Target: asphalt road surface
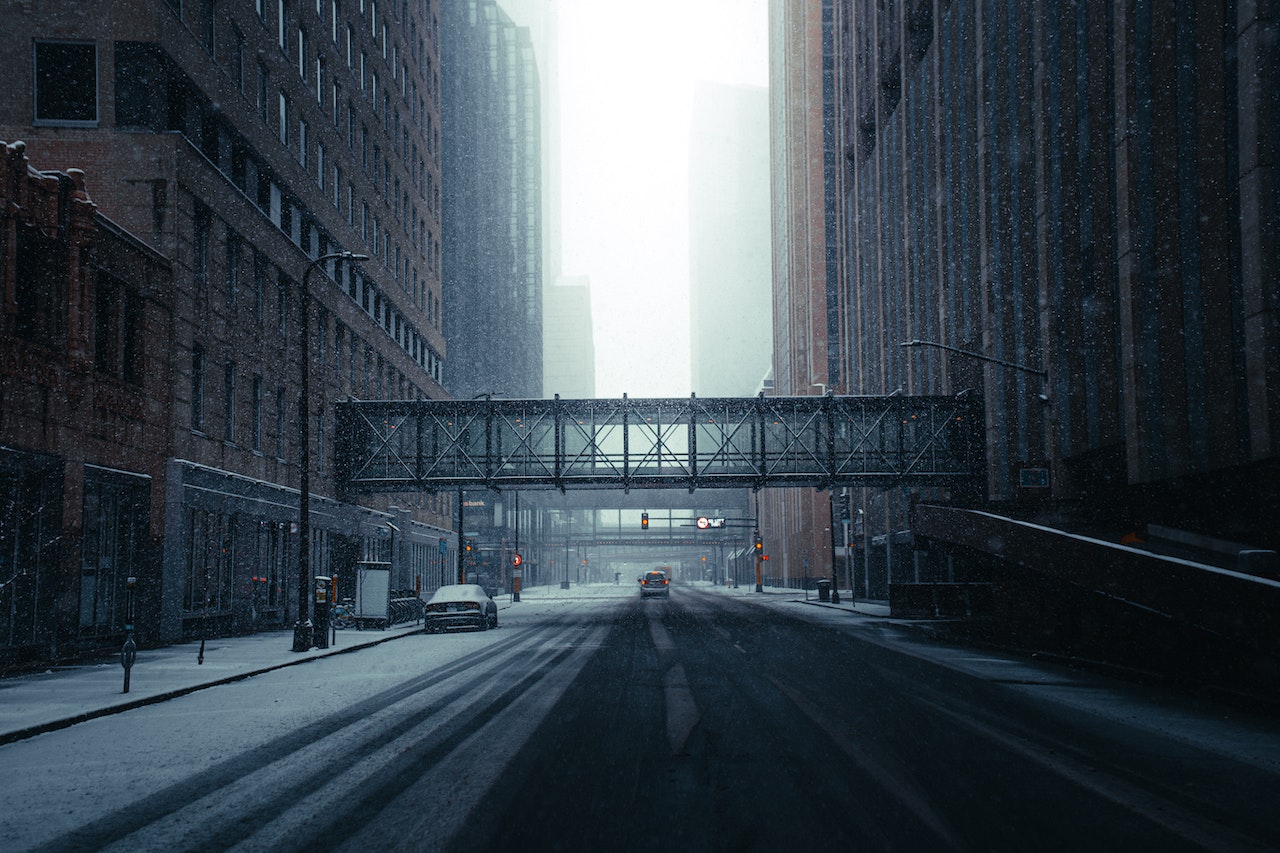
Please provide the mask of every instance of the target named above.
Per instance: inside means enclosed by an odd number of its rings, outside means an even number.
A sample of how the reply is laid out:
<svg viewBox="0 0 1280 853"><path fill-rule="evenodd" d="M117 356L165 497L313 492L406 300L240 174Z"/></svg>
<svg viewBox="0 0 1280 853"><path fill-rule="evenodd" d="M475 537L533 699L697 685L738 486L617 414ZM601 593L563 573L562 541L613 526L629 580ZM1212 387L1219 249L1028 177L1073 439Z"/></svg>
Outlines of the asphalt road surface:
<svg viewBox="0 0 1280 853"><path fill-rule="evenodd" d="M393 653L404 675L374 691L357 683L324 708L177 774L141 787L125 806L114 800L75 826L33 846L51 850L748 850L1239 850L1280 848L1280 723L1046 664L935 643L912 628L795 602L755 601L704 587L676 586L667 601L626 594L608 602L569 606L474 637L411 637L351 655L367 671L388 667ZM267 704L295 694L308 666L219 689L226 700ZM189 715L193 744L226 723L179 699L151 713ZM414 644L457 643L449 662L414 667ZM92 752L91 744L68 741L68 747ZM42 738L73 737L74 728Z"/></svg>

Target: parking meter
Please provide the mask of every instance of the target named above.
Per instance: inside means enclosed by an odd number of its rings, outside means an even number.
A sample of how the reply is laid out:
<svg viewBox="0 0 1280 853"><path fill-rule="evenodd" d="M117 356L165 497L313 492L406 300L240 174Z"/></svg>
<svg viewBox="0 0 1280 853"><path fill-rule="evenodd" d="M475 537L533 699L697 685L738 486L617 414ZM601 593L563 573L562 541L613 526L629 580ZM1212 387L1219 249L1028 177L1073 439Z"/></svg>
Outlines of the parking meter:
<svg viewBox="0 0 1280 853"><path fill-rule="evenodd" d="M136 577L128 577L126 583L127 594L126 599L126 638L120 654L120 659L124 672L123 693L127 694L130 690L131 669L136 659L136 643L133 636L134 626Z"/></svg>
<svg viewBox="0 0 1280 853"><path fill-rule="evenodd" d="M314 590L314 623L313 640L316 648L324 649L329 647L329 630L331 614L330 612L331 606L329 593L331 580L328 576L316 576Z"/></svg>

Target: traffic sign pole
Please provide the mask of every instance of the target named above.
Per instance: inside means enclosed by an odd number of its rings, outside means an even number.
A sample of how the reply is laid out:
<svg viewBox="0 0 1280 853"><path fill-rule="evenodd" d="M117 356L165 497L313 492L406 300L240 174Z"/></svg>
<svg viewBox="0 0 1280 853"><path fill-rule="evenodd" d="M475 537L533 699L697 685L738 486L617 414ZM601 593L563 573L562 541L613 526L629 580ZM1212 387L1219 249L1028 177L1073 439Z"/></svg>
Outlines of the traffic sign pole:
<svg viewBox="0 0 1280 853"><path fill-rule="evenodd" d="M522 556L518 551L514 553L512 560L513 570L513 584L512 603L520 602L520 591L522 575L521 567L523 562Z"/></svg>

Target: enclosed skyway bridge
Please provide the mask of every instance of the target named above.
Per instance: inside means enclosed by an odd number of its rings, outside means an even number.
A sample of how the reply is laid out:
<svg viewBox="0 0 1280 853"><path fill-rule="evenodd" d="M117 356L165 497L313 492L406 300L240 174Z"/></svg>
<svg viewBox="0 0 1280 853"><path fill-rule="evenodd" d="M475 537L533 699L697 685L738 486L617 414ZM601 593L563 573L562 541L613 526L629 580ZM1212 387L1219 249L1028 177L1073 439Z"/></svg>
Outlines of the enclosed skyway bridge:
<svg viewBox="0 0 1280 853"><path fill-rule="evenodd" d="M762 488L768 486L940 486L980 493L984 480L982 412L978 395L941 396L827 396L725 398L507 399L347 402L337 404L335 467L339 487L349 493L432 491L459 488L522 489Z"/></svg>

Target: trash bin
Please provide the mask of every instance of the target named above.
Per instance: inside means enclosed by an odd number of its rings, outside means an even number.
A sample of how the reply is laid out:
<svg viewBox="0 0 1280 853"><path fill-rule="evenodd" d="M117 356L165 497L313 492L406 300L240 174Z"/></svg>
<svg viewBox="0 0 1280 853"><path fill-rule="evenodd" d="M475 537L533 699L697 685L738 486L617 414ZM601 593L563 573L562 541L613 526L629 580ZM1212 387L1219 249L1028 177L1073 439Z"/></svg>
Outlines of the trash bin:
<svg viewBox="0 0 1280 853"><path fill-rule="evenodd" d="M819 602L829 602L831 597L831 581L825 578L821 578L816 581L818 592L818 598Z"/></svg>

